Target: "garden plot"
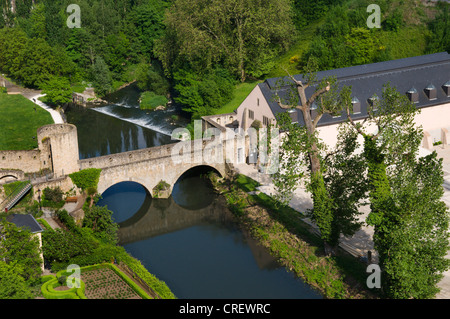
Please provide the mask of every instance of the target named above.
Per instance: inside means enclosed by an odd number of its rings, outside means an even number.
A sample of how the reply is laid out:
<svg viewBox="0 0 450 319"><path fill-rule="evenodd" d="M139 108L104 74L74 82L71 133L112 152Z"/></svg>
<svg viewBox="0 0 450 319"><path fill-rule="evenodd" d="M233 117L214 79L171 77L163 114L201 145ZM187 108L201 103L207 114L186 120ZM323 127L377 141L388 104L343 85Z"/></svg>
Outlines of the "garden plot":
<svg viewBox="0 0 450 319"><path fill-rule="evenodd" d="M124 280L111 269L105 268L98 268L100 269L83 270L81 274L81 279L85 284L85 296L89 299L142 299Z"/></svg>

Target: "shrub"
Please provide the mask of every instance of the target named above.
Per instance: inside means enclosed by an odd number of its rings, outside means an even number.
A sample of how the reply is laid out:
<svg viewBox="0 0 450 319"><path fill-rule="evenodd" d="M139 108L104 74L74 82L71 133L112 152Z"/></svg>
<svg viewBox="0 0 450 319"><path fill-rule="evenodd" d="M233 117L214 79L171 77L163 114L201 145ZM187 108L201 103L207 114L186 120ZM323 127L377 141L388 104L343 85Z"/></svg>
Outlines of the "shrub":
<svg viewBox="0 0 450 319"><path fill-rule="evenodd" d="M90 236L86 236L58 229L54 231L46 231L42 233L42 240L43 244L42 246L44 258L51 263L56 262L65 262L76 256L85 255L90 255L99 244Z"/></svg>
<svg viewBox="0 0 450 319"><path fill-rule="evenodd" d="M161 193L170 189L170 185L166 182L162 180L153 188L153 195L156 199L157 198L161 195Z"/></svg>
<svg viewBox="0 0 450 319"><path fill-rule="evenodd" d="M43 194L42 202L42 206L47 207L60 208L65 205L64 204L63 197L63 192L60 187L52 188L48 187L44 189Z"/></svg>
<svg viewBox="0 0 450 319"><path fill-rule="evenodd" d="M70 216L66 210L59 210L55 213L58 218L70 231L78 233L80 232L80 228L76 225L75 221L72 216Z"/></svg>
<svg viewBox="0 0 450 319"><path fill-rule="evenodd" d="M164 96L162 95L157 95L153 92L145 92L141 95L141 99L140 108L143 109L147 109L152 110L158 107L159 106L166 106L169 100Z"/></svg>

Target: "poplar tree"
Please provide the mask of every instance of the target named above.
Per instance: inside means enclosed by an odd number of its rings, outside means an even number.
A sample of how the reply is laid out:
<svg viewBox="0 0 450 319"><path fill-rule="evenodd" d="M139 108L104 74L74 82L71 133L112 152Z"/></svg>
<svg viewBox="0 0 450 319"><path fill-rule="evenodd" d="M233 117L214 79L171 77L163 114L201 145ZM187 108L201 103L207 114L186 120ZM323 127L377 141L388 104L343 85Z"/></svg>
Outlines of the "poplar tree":
<svg viewBox="0 0 450 319"><path fill-rule="evenodd" d="M365 140L363 153L367 167L367 178L369 186L369 198L371 210L366 221L369 225L374 226L374 247L378 254L379 264L382 271L382 290L389 298L431 298L438 290L436 286L444 271L448 269L450 263L445 258L449 242L447 233L449 222L448 209L441 200L443 193L443 185L442 160L438 160L435 152L429 156L418 158L419 147L423 136L422 129L415 124L414 118L419 112L413 103L388 84L383 87L382 99L374 97L368 109L368 117L360 123L352 120L349 96L345 104L349 124Z"/></svg>

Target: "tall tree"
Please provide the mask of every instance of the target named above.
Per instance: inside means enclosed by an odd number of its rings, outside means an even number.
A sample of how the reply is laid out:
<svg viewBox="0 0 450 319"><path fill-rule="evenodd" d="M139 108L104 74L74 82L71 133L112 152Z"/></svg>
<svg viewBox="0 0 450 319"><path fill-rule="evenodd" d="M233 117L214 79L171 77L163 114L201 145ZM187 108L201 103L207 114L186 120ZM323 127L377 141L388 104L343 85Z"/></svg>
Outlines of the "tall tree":
<svg viewBox="0 0 450 319"><path fill-rule="evenodd" d="M50 103L57 106L61 106L68 103L72 101L72 90L69 82L67 78L62 77L58 77L52 76L48 82L44 86L43 84L43 89L42 93L45 94Z"/></svg>
<svg viewBox="0 0 450 319"><path fill-rule="evenodd" d="M291 43L295 31L291 19L291 9L289 1L238 0L223 1L215 0L175 0L166 17L166 31L164 36L156 42L155 54L162 62L166 71L170 73L186 61L191 65L196 72L212 67L215 63L221 63L233 74L242 81L246 80L247 76L259 77L268 72L271 66L271 60Z"/></svg>
<svg viewBox="0 0 450 319"><path fill-rule="evenodd" d="M332 236L333 203L324 181L323 152L325 146L319 139L317 135L317 125L324 114L337 114L342 110L341 99L345 97L338 91L336 78L328 77L318 81L317 75L314 71L316 66L311 60L303 77L303 81L297 79L293 76L289 75L288 79L290 80L288 92L284 93L284 99L277 92L276 97L278 104L281 108L302 113L305 128L293 129L286 124L292 122L289 118L286 122L286 113L277 119L280 130L287 132L280 146L280 171L274 177L282 198L289 199L289 195L298 184L294 183L285 184L286 179L296 178L302 176L302 172L294 173L290 167L293 163L298 163L298 159L306 158L309 177L308 188L312 195L313 205L312 218L320 229L322 238L325 244L326 253L332 253L332 247L335 241ZM307 98L306 90L310 87L314 87L314 92ZM294 142L288 142L293 137ZM288 189L282 185L289 185ZM300 143L294 141L299 139ZM281 119L284 115L285 120Z"/></svg>
<svg viewBox="0 0 450 319"><path fill-rule="evenodd" d="M388 84L383 87L382 99L375 98L368 110L368 117L361 122L354 122L351 117L350 101L345 102L349 124L364 140L364 155L368 170L369 196L371 211L367 219L368 224L374 226L374 247L379 256L379 263L383 272L383 289L388 296L396 298L414 298L429 297L437 291L435 285L442 272L448 268L449 262L445 260L448 244L448 211L440 199L443 193L442 162L436 159L436 154L418 159L418 150L423 136L421 128L416 126L414 118L418 111L413 103Z"/></svg>
<svg viewBox="0 0 450 319"><path fill-rule="evenodd" d="M111 91L112 87L112 79L110 71L107 65L102 57L97 57L94 64L91 69L94 87L97 95L101 97L105 96L107 94Z"/></svg>

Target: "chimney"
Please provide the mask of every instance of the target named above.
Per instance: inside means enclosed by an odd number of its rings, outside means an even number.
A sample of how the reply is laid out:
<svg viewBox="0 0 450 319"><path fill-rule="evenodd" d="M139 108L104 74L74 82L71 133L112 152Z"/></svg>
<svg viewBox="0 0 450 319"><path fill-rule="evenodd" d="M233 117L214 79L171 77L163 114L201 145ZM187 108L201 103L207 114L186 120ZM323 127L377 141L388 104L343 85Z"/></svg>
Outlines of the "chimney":
<svg viewBox="0 0 450 319"><path fill-rule="evenodd" d="M317 108L317 103L314 101L310 108L311 119L314 120L316 118L318 114L317 110L318 106Z"/></svg>

